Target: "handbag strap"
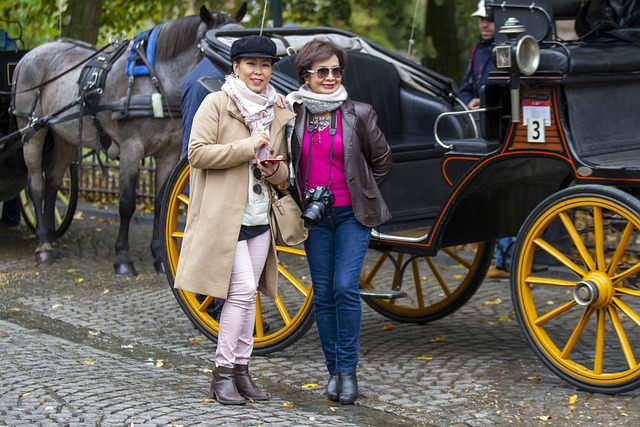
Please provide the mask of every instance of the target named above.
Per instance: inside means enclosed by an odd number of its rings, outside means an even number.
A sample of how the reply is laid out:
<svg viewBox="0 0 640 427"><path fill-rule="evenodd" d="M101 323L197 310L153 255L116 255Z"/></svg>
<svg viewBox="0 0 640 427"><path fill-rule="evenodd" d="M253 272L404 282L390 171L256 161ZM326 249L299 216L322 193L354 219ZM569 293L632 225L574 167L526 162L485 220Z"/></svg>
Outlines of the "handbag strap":
<svg viewBox="0 0 640 427"><path fill-rule="evenodd" d="M295 175L293 167L292 150L291 152L292 146L292 137L294 129L294 118L286 126L285 130L287 146L288 162L289 176L286 184L286 188L293 188L295 184Z"/></svg>

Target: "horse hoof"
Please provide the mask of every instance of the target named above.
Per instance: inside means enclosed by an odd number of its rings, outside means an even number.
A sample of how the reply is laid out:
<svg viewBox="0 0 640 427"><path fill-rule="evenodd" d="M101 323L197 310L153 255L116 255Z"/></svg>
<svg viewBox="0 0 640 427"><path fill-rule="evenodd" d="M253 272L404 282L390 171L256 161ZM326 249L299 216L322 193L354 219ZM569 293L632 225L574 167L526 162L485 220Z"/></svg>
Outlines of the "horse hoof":
<svg viewBox="0 0 640 427"><path fill-rule="evenodd" d="M157 273L166 273L166 271L163 263L159 261L154 261L154 266Z"/></svg>
<svg viewBox="0 0 640 427"><path fill-rule="evenodd" d="M40 265L49 265L54 263L55 257L54 253L51 251L40 251L42 252L37 252L35 255L37 264Z"/></svg>
<svg viewBox="0 0 640 427"><path fill-rule="evenodd" d="M126 263L114 263L114 270L116 275L119 276L135 276L138 274L134 267L133 262L128 262Z"/></svg>

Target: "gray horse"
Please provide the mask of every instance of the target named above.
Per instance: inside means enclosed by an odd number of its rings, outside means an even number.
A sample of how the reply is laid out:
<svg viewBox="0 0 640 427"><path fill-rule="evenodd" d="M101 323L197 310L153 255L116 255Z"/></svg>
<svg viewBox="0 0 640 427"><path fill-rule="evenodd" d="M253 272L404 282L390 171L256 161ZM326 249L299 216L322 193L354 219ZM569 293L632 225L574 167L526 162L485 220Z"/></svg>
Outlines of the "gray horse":
<svg viewBox="0 0 640 427"><path fill-rule="evenodd" d="M57 251L54 235L54 204L63 174L80 154L79 145L108 152L110 158L119 158L119 205L120 225L115 247L114 269L117 275L137 275L129 254L129 227L135 208L135 194L140 161L147 156L153 156L156 163L156 196L151 250L156 270L161 271L161 245L158 228L163 186L181 154L181 122L179 114L180 89L183 78L201 57L198 45L207 30L231 22L240 22L246 12L246 2L232 15L211 12L202 5L199 15L176 19L160 25L157 33L154 63L148 76L127 77L126 67L147 66L151 57L142 55L142 65L128 61L128 49L110 65L102 65L108 72L92 69L88 76L80 77L88 61L103 60L116 48L101 50L82 42L66 39L46 43L32 50L18 63L14 76L13 105L20 129L32 123L32 130L25 135L24 157L28 170L30 194L36 214L36 261L41 264L53 262ZM47 133L53 134L54 145L50 158L43 169L43 147ZM78 104L80 87L94 89L83 104ZM146 100L141 114L138 100ZM153 93L158 103L149 102ZM144 113L152 110L159 114Z"/></svg>

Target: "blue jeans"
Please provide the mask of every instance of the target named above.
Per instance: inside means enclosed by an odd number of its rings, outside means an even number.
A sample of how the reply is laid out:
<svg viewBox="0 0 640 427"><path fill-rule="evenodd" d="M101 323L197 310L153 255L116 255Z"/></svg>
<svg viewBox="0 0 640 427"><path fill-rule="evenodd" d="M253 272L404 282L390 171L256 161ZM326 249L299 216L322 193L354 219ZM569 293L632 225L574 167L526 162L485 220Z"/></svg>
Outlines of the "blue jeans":
<svg viewBox="0 0 640 427"><path fill-rule="evenodd" d="M363 225L356 219L350 205L330 210L323 215L317 227L310 231L308 238L304 243L311 275L314 294L314 313L327 368L330 374L355 372L358 365L359 337L362 313L359 288L360 276L370 237L370 228Z"/></svg>
<svg viewBox="0 0 640 427"><path fill-rule="evenodd" d="M496 239L495 262L496 267L508 270L512 260L513 247L516 239L515 237L507 237L503 238Z"/></svg>

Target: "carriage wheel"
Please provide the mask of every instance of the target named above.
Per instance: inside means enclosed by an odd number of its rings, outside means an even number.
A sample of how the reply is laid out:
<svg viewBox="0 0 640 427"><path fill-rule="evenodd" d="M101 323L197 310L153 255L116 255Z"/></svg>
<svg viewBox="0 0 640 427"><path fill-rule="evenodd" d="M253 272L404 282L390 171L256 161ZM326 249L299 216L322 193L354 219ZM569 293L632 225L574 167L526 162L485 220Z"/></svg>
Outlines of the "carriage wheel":
<svg viewBox="0 0 640 427"><path fill-rule="evenodd" d="M69 228L73 220L77 205L79 187L77 166L71 165L64 174L61 186L57 193L54 213L55 229L55 238L60 238ZM36 219L34 209L27 189L23 189L19 195L20 201L21 212L26 224L31 231L35 233L36 223Z"/></svg>
<svg viewBox="0 0 640 427"><path fill-rule="evenodd" d="M304 335L312 325L314 321L312 306L313 293L304 250L278 246L279 274L278 294L276 299L263 298L258 294L257 303L256 324L254 330L254 355L262 355L283 349L291 345ZM189 198L185 191L189 180L190 170L187 158L183 157L172 173L167 183L161 213L161 231L164 244L163 259L168 281L176 299L191 322L210 340L217 341L219 311L215 308L218 303L215 299L182 290L175 289L173 285L178 262ZM297 276L292 271L305 271L305 275Z"/></svg>
<svg viewBox="0 0 640 427"><path fill-rule="evenodd" d="M363 300L376 311L386 317L400 322L425 323L439 319L452 313L464 305L476 291L484 279L493 255L493 244L488 242L444 248L434 257L421 256L417 257L404 253L381 253L370 250L367 255L361 276L361 287L363 291ZM393 265L406 266L402 279L401 289L408 296L395 299L381 299L364 295L367 289L382 290L392 290L397 288L400 275Z"/></svg>
<svg viewBox="0 0 640 427"><path fill-rule="evenodd" d="M614 188L590 185L573 187L562 191L543 201L529 216L521 229L515 248L511 275L513 300L518 320L528 342L535 353L550 370L575 387L586 391L615 394L632 390L640 386L640 365L637 358L640 354L640 294L638 246L640 242L640 201L624 192ZM543 256L554 261L550 270L542 273L532 273L532 265L542 262ZM544 234L550 227L556 231Z"/></svg>

